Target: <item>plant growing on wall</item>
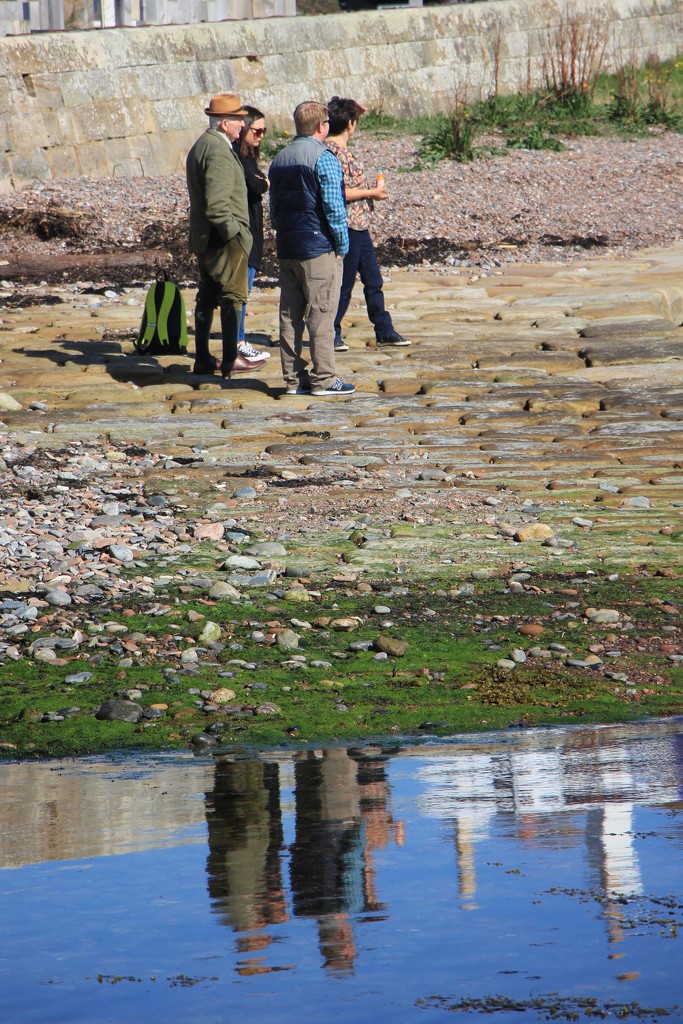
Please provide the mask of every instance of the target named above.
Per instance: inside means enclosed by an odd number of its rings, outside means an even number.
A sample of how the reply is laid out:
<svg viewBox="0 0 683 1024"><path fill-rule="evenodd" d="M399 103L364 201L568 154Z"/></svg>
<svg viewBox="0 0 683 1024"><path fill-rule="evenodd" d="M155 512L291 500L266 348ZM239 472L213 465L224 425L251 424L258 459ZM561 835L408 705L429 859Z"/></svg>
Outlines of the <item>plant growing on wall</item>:
<svg viewBox="0 0 683 1024"><path fill-rule="evenodd" d="M683 117L680 101L676 94L677 74L683 67L682 61L663 63L654 55L649 56L644 69L638 66L634 55L624 56L616 71L610 101L607 107L607 115L610 121L629 130L643 130L652 125L657 125L676 131L683 127Z"/></svg>
<svg viewBox="0 0 683 1024"><path fill-rule="evenodd" d="M610 22L603 7L597 6L561 10L555 21L548 24L541 35L541 66L546 87L553 96L577 112L591 106L595 82L603 67L609 39Z"/></svg>
<svg viewBox="0 0 683 1024"><path fill-rule="evenodd" d="M458 162L469 162L476 158L474 144L479 128L479 122L472 109L468 107L461 101L456 101L454 112L449 116L437 117L432 128L423 135L419 153L420 163L424 166L431 166L446 158L454 159Z"/></svg>
<svg viewBox="0 0 683 1024"><path fill-rule="evenodd" d="M480 128L480 120L479 111L482 104L468 104L466 100L469 90L468 81L456 84L453 112L448 116L440 116L435 119L432 127L423 133L421 146L418 153L421 165L431 166L445 158L453 159L459 162L469 162L476 158L474 143Z"/></svg>
<svg viewBox="0 0 683 1024"><path fill-rule="evenodd" d="M649 124L660 124L675 130L680 129L683 121L680 111L676 106L672 91L672 78L675 71L680 71L682 62L676 62L673 66L660 63L656 55L652 54L648 58L645 75L647 92L646 119Z"/></svg>

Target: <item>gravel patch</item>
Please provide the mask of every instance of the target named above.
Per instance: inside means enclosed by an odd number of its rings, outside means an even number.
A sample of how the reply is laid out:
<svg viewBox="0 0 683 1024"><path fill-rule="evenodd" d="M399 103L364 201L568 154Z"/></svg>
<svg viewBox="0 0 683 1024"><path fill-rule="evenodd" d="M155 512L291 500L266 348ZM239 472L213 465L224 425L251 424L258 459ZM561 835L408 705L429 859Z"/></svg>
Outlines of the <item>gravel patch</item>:
<svg viewBox="0 0 683 1024"><path fill-rule="evenodd" d="M683 220L683 135L655 131L647 137L631 140L596 138L566 139L564 152L519 150L467 164L443 161L432 169L416 171L418 137L382 138L359 135L355 148L370 174L383 167L391 199L376 206L373 236L384 267L417 265L494 267L513 262L553 261L566 263L585 258L587 250L609 256L626 256L646 247L671 245L680 237ZM183 175L154 178L91 180L85 178L38 182L17 192L0 195L0 261L21 257L165 248L172 254L168 268L180 282L194 283L195 267L187 252L187 194ZM277 273L269 234L263 274L266 278ZM129 280L132 272L122 268L121 277Z"/></svg>

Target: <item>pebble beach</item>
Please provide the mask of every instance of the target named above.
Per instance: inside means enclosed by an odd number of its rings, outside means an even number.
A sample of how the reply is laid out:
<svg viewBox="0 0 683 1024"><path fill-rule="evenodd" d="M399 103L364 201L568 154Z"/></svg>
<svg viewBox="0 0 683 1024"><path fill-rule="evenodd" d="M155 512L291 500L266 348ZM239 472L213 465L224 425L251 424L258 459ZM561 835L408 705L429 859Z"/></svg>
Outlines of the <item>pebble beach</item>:
<svg viewBox="0 0 683 1024"><path fill-rule="evenodd" d="M594 138L567 139L562 152L520 150L466 164L444 160L432 168L417 171L419 138L381 139L360 133L354 148L371 178L379 167L385 172L390 200L377 204L372 232L383 266L427 265L492 267L512 262L536 262L547 259L565 263L584 258L587 252L615 256L632 254L645 247L672 244L680 235L683 218L683 135L659 132L634 140ZM14 193L0 194L0 259L8 260L14 255L105 252L121 249L166 248L172 253L168 268L179 277L192 281L194 268L186 253L187 193L183 175L155 178L113 179L105 181L71 180L41 182ZM265 274L276 274L273 258L267 261Z"/></svg>

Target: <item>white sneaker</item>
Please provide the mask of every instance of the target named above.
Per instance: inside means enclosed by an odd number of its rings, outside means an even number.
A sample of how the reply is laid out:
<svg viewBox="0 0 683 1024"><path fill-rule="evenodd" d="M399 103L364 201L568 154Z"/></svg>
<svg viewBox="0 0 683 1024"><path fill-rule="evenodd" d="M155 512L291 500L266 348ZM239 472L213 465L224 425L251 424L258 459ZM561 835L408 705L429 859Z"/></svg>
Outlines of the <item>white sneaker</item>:
<svg viewBox="0 0 683 1024"><path fill-rule="evenodd" d="M238 352L248 361L261 361L259 360L270 358L271 354L270 352L257 350L256 348L246 341L240 341L238 344Z"/></svg>

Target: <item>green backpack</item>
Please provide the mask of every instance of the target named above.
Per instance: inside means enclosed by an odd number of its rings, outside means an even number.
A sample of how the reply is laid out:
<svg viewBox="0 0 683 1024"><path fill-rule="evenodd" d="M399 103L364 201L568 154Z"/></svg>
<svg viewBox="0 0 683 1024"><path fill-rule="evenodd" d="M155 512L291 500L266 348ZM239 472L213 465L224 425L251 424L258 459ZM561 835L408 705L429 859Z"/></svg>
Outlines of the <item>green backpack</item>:
<svg viewBox="0 0 683 1024"><path fill-rule="evenodd" d="M184 301L179 287L168 278L166 271L158 271L155 282L148 289L141 325L135 344L136 352L153 355L187 354L188 345L187 322Z"/></svg>

